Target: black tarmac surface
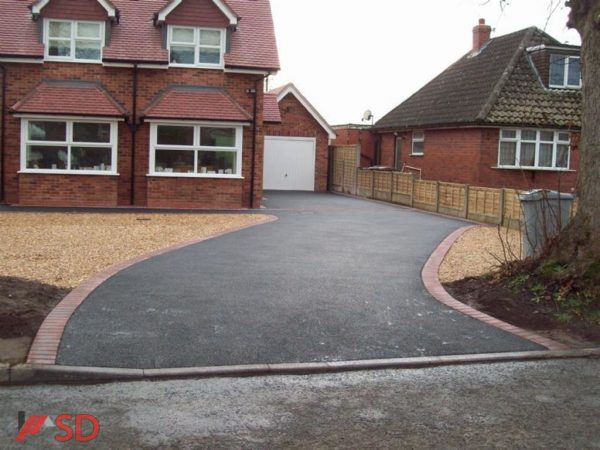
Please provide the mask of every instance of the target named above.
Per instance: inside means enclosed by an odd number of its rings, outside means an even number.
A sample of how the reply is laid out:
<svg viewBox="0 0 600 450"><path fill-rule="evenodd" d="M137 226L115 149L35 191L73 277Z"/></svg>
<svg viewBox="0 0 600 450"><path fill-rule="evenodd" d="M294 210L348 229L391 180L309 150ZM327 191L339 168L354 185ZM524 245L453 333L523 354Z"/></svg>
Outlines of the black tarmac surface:
<svg viewBox="0 0 600 450"><path fill-rule="evenodd" d="M238 232L163 255L135 265L117 274L96 289L76 312L68 324L59 350L58 364L134 368L164 368L271 363L314 362L537 350L544 348L467 317L440 304L425 291L420 274L425 261L444 238L465 223L403 208L328 194L268 192L265 212L279 217L278 221Z"/></svg>

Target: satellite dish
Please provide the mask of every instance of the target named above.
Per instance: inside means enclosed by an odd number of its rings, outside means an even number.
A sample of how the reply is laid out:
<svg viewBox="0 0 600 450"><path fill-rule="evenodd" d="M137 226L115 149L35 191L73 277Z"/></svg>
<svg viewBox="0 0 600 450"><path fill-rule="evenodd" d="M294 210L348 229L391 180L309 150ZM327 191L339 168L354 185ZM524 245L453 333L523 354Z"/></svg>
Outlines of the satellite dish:
<svg viewBox="0 0 600 450"><path fill-rule="evenodd" d="M372 111L368 109L363 113L363 121L368 121L372 119L373 117Z"/></svg>

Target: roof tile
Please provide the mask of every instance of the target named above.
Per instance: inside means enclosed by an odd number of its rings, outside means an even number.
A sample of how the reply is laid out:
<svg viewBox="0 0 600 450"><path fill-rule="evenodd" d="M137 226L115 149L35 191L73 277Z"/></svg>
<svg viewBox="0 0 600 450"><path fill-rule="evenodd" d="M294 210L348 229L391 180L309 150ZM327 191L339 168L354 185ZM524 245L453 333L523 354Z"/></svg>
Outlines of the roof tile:
<svg viewBox="0 0 600 450"><path fill-rule="evenodd" d="M282 123L282 120L276 93L264 93L264 122L278 123Z"/></svg>

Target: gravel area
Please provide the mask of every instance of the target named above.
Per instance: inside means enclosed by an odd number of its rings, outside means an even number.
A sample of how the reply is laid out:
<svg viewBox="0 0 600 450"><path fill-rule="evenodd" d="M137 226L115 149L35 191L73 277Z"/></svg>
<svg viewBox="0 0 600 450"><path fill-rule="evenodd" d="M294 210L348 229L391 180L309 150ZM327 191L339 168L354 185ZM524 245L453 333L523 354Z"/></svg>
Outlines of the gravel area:
<svg viewBox="0 0 600 450"><path fill-rule="evenodd" d="M265 220L265 215L154 214L42 213L0 213L0 275L33 280L60 287L73 288L94 274L118 262L175 244L227 231L241 226L259 223Z"/></svg>
<svg viewBox="0 0 600 450"><path fill-rule="evenodd" d="M502 228L499 232L498 227L480 226L466 232L453 246L440 267L439 275L442 283L448 283L470 277L475 277L483 275L497 269L501 261L505 261L505 253L503 249L503 241L506 251L506 258L513 260L515 256L520 257L521 240L519 231Z"/></svg>

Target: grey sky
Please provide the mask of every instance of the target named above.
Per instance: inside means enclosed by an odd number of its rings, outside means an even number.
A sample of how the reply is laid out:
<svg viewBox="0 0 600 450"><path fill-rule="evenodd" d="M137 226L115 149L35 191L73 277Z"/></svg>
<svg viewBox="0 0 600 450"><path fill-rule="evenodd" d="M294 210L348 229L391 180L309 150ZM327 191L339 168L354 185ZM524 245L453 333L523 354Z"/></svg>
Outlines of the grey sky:
<svg viewBox="0 0 600 450"><path fill-rule="evenodd" d="M271 0L282 67L281 72L270 80L270 88L293 81L331 124L360 123L363 111L370 108L378 119L467 52L472 46L472 29L482 17L494 28L493 36L499 36L531 26L537 26L561 41L576 44L580 43L578 32L566 28L568 8L564 7L564 0L512 0L502 13L498 0L421 0L417 1L387 0ZM546 25L549 15L549 8L556 8L555 12Z"/></svg>

